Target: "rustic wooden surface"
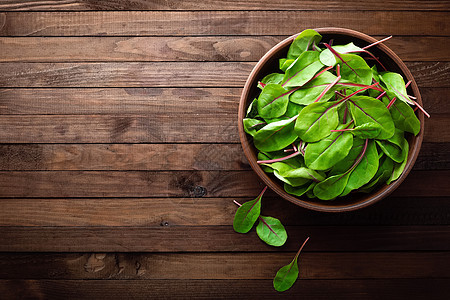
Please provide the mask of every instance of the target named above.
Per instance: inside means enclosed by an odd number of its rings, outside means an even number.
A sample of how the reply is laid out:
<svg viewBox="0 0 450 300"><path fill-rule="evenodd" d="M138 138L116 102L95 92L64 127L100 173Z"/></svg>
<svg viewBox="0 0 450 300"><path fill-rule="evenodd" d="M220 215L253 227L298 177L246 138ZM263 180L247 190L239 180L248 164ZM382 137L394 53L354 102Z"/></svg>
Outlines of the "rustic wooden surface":
<svg viewBox="0 0 450 300"><path fill-rule="evenodd" d="M279 268L288 263L300 244L308 236L312 237L300 259L300 280L282 296L301 299L447 299L450 292L450 101L450 1L379 1L211 0L204 1L128 0L2 0L0 4L0 242L0 299L51 299L270 298L281 296L272 289L272 279ZM394 35L387 43L406 63L417 80L426 108L433 116L426 120L424 143L415 167L401 187L387 199L360 211L338 214L319 213L299 208L269 192L263 205L263 213L277 217L285 224L289 235L287 244L280 248L270 247L259 241L255 233L244 235L234 233L231 224L236 207L231 200L247 201L256 195L264 186L250 169L240 147L237 131L237 108L241 89L254 64L265 52L282 39L303 29L328 26L347 27L378 37Z"/></svg>

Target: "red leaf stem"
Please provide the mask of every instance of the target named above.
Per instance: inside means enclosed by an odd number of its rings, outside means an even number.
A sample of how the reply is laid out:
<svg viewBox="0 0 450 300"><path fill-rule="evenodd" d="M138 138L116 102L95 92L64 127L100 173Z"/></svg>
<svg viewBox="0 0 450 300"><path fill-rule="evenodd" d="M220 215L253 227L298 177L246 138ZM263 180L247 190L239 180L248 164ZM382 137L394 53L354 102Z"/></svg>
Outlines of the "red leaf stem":
<svg viewBox="0 0 450 300"><path fill-rule="evenodd" d="M382 97L386 94L386 91L383 91L380 95L376 97L376 99L380 99Z"/></svg>
<svg viewBox="0 0 450 300"><path fill-rule="evenodd" d="M280 162L289 159L298 155L300 154L302 154L298 151L291 154L281 158L269 160L258 160L257 163L260 164L264 164L269 163Z"/></svg>
<svg viewBox="0 0 450 300"><path fill-rule="evenodd" d="M340 74L335 80L326 87L314 102L318 102L333 86L337 84L337 83L341 78Z"/></svg>
<svg viewBox="0 0 450 300"><path fill-rule="evenodd" d="M389 103L387 106L387 109L391 109L390 108L394 103L396 101L396 97L394 97Z"/></svg>
<svg viewBox="0 0 450 300"><path fill-rule="evenodd" d="M387 37L371 44L362 48L364 50L368 49L369 48L385 41L390 40L388 39L392 38L392 36L388 36L390 37Z"/></svg>

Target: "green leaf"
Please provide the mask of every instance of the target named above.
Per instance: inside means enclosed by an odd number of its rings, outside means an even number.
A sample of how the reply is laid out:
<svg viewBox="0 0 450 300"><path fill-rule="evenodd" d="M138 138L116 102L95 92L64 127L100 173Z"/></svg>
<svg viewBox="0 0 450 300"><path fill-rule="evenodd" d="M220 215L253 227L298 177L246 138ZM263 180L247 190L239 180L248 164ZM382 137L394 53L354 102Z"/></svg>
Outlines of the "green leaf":
<svg viewBox="0 0 450 300"><path fill-rule="evenodd" d="M331 200L335 198L341 194L344 190L350 176L350 172L346 172L348 173L340 174L329 177L323 181L315 185L313 191L315 196L322 200Z"/></svg>
<svg viewBox="0 0 450 300"><path fill-rule="evenodd" d="M371 181L359 189L359 191L363 192L368 193L372 191L374 187L388 180L391 175L393 171L394 164L392 160L388 157L387 156L383 156L380 161L379 164L380 165L377 171L377 172Z"/></svg>
<svg viewBox="0 0 450 300"><path fill-rule="evenodd" d="M349 152L346 157L335 164L331 169L328 176L332 176L345 173L346 172L355 164L363 149L365 142L366 141L362 139L357 137L354 137L352 146Z"/></svg>
<svg viewBox="0 0 450 300"><path fill-rule="evenodd" d="M381 150L389 157L394 161L398 163L404 162L403 161L407 153L404 152L402 148L404 144L404 132L398 129L395 129L395 133L392 137L387 140L378 140L376 141Z"/></svg>
<svg viewBox="0 0 450 300"><path fill-rule="evenodd" d="M364 59L357 55L353 54L341 54L342 60L339 60L341 67L341 75L343 79L359 84L370 85L372 81L372 70L367 64Z"/></svg>
<svg viewBox="0 0 450 300"><path fill-rule="evenodd" d="M286 111L289 100L289 96L288 91L278 84L270 83L264 87L259 96L257 102L257 107L259 115L265 119L268 118L274 118L282 116Z"/></svg>
<svg viewBox="0 0 450 300"><path fill-rule="evenodd" d="M420 130L420 122L410 105L404 102L400 101L395 101L389 109L391 116L396 127L401 130L412 133L412 134L417 135ZM386 96L382 98L386 106L388 105L390 101ZM388 95L392 95L388 93Z"/></svg>
<svg viewBox="0 0 450 300"><path fill-rule="evenodd" d="M285 88L290 87L297 87L303 85L313 78L316 73L321 69L322 69L323 65L319 60L319 53L315 51L308 51L303 53L290 65L285 74L283 79L282 84Z"/></svg>
<svg viewBox="0 0 450 300"><path fill-rule="evenodd" d="M258 114L256 102L257 102L257 99L254 99L249 106L246 113L246 117L249 118L255 118Z"/></svg>
<svg viewBox="0 0 450 300"><path fill-rule="evenodd" d="M377 137L380 133L381 131L381 127L379 124L372 122L374 123L365 123L358 126L357 126L350 131L355 137L358 137L362 139L373 139Z"/></svg>
<svg viewBox="0 0 450 300"><path fill-rule="evenodd" d="M378 154L375 143L372 139L368 143L367 148L362 158L357 165L351 172L345 188L343 192L340 196L344 196L351 192L351 191L359 188L370 181L374 176L378 170L379 164Z"/></svg>
<svg viewBox="0 0 450 300"><path fill-rule="evenodd" d="M291 102L289 102L285 115L290 118L298 115L305 106L303 105L298 104Z"/></svg>
<svg viewBox="0 0 450 300"><path fill-rule="evenodd" d="M335 81L337 77L330 72L326 71L317 77L306 84L301 88L292 93L289 98L290 101L299 104L308 105L314 102L319 96L328 86L330 84ZM335 95L335 92L339 87L335 85L318 101L322 102L326 102Z"/></svg>
<svg viewBox="0 0 450 300"><path fill-rule="evenodd" d="M316 182L309 182L304 185L298 187L294 187L290 185L285 183L284 186L285 191L290 194L297 196L301 196L309 191L313 189L316 184Z"/></svg>
<svg viewBox="0 0 450 300"><path fill-rule="evenodd" d="M380 139L387 139L393 136L395 131L395 126L391 116L385 105L377 99L371 97L365 96L354 96L348 100L349 109L355 122L356 126L359 126L367 123L371 124L375 123L374 126L379 125L381 129L380 134L375 138Z"/></svg>
<svg viewBox="0 0 450 300"><path fill-rule="evenodd" d="M305 107L300 113L295 125L295 131L299 138L306 142L316 142L328 136L337 126L339 122L336 102L325 102L327 103L316 102Z"/></svg>
<svg viewBox="0 0 450 300"><path fill-rule="evenodd" d="M278 247L284 245L287 239L287 233L284 227L278 219L271 217L259 216L259 222L256 228L256 232L260 239L269 245Z"/></svg>
<svg viewBox="0 0 450 300"><path fill-rule="evenodd" d="M305 150L305 154L304 156L306 167L316 170L327 170L346 157L353 145L353 137L351 133L343 131L344 132L333 132L326 138L314 143L309 143ZM345 125L339 125L339 129L345 127Z"/></svg>
<svg viewBox="0 0 450 300"><path fill-rule="evenodd" d="M329 66L334 66L337 62L335 55L328 49L324 49L320 54L320 60L324 65ZM356 51L362 51L362 49L351 42L351 43L345 45L341 45L333 46L332 48L337 52L341 54L345 54L349 52Z"/></svg>
<svg viewBox="0 0 450 300"><path fill-rule="evenodd" d="M270 152L279 150L283 149L294 142L297 138L297 136L293 129L297 116L296 116L287 120L283 120L271 123L267 125L262 128L255 134L253 138L255 147L261 151L266 152Z"/></svg>
<svg viewBox="0 0 450 300"><path fill-rule="evenodd" d="M319 182L325 179L325 177L321 174L314 170L304 167L299 167L301 168L290 169L286 169L282 171L280 171L280 175L286 178L302 178Z"/></svg>
<svg viewBox="0 0 450 300"><path fill-rule="evenodd" d="M396 180L400 177L404 170L406 166L407 160L408 159L409 145L406 139L404 139L402 148L405 153L406 153L404 161L400 164L398 163L394 163L394 169L390 177L387 181L386 183L389 184Z"/></svg>
<svg viewBox="0 0 450 300"><path fill-rule="evenodd" d="M294 59L287 59L283 58L279 60L279 67L284 73L288 67L296 60Z"/></svg>
<svg viewBox="0 0 450 300"><path fill-rule="evenodd" d="M287 59L295 59L299 56L306 51L308 51L313 44L318 44L320 41L322 37L319 33L314 30L310 29L307 29L303 31L295 38L290 47L287 54Z"/></svg>
<svg viewBox="0 0 450 300"><path fill-rule="evenodd" d="M260 82L264 84L274 83L275 84L279 84L281 83L284 76L284 74L278 73L271 73L263 78Z"/></svg>
<svg viewBox="0 0 450 300"><path fill-rule="evenodd" d="M308 237L298 251L295 256L293 260L287 265L281 268L277 273L273 281L273 284L276 291L282 292L287 290L294 284L298 277L299 272L298 265L298 258L301 251L310 237Z"/></svg>
<svg viewBox="0 0 450 300"><path fill-rule="evenodd" d="M258 218L260 214L261 204L261 199L263 195L267 188L266 186L256 199L247 202L243 204L237 210L234 218L233 225L234 230L239 233L246 233L251 230L251 229Z"/></svg>
<svg viewBox="0 0 450 300"><path fill-rule="evenodd" d="M403 79L403 78L400 74L392 72L383 72L379 75L381 80L385 85L387 90L393 93L397 98L397 100L400 100L407 103L412 103L410 99L408 98L404 80Z"/></svg>
<svg viewBox="0 0 450 300"><path fill-rule="evenodd" d="M252 136L254 136L258 130L262 128L267 123L261 120L248 118L244 118L243 121L244 128L245 132Z"/></svg>

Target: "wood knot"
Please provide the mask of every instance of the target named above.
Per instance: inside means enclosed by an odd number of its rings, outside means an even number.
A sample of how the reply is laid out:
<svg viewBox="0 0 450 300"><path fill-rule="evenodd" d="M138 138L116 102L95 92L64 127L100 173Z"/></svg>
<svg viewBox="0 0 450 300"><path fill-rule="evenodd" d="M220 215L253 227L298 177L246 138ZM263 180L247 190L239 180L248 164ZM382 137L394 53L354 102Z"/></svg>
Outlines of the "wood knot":
<svg viewBox="0 0 450 300"><path fill-rule="evenodd" d="M195 197L197 198L205 196L207 193L207 189L205 187L199 186L194 186L192 192L193 197Z"/></svg>

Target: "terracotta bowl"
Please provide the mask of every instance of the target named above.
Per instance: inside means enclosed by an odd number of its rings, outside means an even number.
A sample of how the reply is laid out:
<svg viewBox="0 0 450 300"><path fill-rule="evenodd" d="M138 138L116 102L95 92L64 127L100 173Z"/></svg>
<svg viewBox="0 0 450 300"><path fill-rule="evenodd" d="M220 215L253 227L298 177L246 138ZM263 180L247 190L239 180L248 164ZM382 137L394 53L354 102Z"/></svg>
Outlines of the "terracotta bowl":
<svg viewBox="0 0 450 300"><path fill-rule="evenodd" d="M293 35L278 43L261 58L252 71L247 80L243 89L240 101L238 117L238 127L240 139L245 155L252 168L267 186L283 198L303 207L314 210L328 212L341 212L359 209L374 203L384 198L393 192L403 181L411 170L417 158L423 138L424 126L424 117L422 113L418 114L421 125L420 133L416 136L408 134L404 136L409 140L409 155L404 172L398 179L389 185L383 185L369 194L357 193L352 193L345 197L340 197L335 200L329 201L310 199L305 196L301 197L296 197L285 192L283 186L279 180L264 172L257 163L257 151L252 142L252 138L245 133L242 122L248 106L254 98L258 96L259 90L256 84L266 75L275 72L279 72L278 59L286 57L289 46L297 35ZM388 70L402 74L406 80L412 81L408 89L409 94L417 97L417 102L422 106L422 100L416 83L411 73L403 62L393 51L383 44L378 44L369 50L378 57ZM334 40L335 45L352 42L356 45L362 47L377 41L372 37L357 31L341 28L320 28L314 29L322 35L322 41Z"/></svg>

